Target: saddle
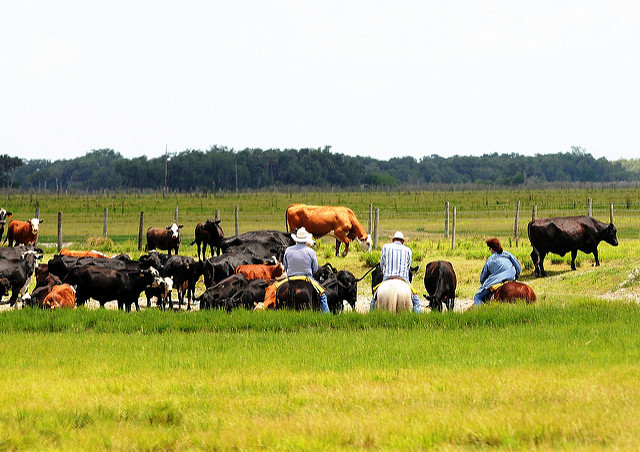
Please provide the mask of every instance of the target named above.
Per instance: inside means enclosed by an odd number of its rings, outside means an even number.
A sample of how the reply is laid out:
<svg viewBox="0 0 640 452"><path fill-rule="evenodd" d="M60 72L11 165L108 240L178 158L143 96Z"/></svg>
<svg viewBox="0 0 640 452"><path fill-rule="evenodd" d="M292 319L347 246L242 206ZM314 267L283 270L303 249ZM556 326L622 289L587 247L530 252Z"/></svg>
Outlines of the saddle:
<svg viewBox="0 0 640 452"><path fill-rule="evenodd" d="M489 288L491 292L491 293L485 298L490 300L494 298L496 292L504 285L509 282L510 282L514 281L509 279L507 280L503 280L502 282L496 283L490 286Z"/></svg>
<svg viewBox="0 0 640 452"><path fill-rule="evenodd" d="M383 282L394 279L402 281L408 285L414 295L417 295L417 290L409 283L402 278L396 276L392 276L383 281L375 286L374 286L373 290L374 294L376 293L379 287Z"/></svg>
<svg viewBox="0 0 640 452"><path fill-rule="evenodd" d="M326 291L318 282L311 278L303 275L293 276L276 281L266 288L264 301L260 309L266 309L271 306L275 307L276 301L276 296L278 288L287 281L304 280L311 284L317 292L319 296Z"/></svg>

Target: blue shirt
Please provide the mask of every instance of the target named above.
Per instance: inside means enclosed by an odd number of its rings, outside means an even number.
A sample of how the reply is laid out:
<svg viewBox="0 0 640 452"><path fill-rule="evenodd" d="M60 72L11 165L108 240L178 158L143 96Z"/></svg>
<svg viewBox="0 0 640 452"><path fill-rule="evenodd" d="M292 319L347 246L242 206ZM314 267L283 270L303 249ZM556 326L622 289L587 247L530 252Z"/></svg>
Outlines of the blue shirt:
<svg viewBox="0 0 640 452"><path fill-rule="evenodd" d="M299 243L289 247L285 251L283 261L283 265L288 276L297 276L302 275L312 277L314 272L318 271L318 264L315 251L309 247L304 243Z"/></svg>
<svg viewBox="0 0 640 452"><path fill-rule="evenodd" d="M412 253L411 249L398 241L386 244L382 247L380 261L380 267L383 273L383 281L391 277L399 277L409 283L409 270L412 260Z"/></svg>
<svg viewBox="0 0 640 452"><path fill-rule="evenodd" d="M481 289L488 289L494 284L507 280L516 280L519 276L521 271L521 267L517 259L510 253L504 250L501 254L494 252L487 260L481 272L480 279Z"/></svg>

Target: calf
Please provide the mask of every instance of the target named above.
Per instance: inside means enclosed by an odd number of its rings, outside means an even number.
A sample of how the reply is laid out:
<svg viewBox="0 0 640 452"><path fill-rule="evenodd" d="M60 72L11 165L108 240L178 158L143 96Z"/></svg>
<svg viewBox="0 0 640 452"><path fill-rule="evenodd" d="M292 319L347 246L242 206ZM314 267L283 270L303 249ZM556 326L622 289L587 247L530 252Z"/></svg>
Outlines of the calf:
<svg viewBox="0 0 640 452"><path fill-rule="evenodd" d="M4 235L4 229L6 222L7 218L9 218L12 216L12 212L5 211L7 210L3 208L0 208L0 241L2 238L3 233Z"/></svg>
<svg viewBox="0 0 640 452"><path fill-rule="evenodd" d="M212 258L213 256L215 247L215 254L220 256L221 250L220 244L225 235L220 225L220 220L213 220L209 219L205 222L200 222L196 225L195 232L195 239L190 245L197 244L197 255L199 260L202 260L206 258L206 254L207 246L209 246Z"/></svg>
<svg viewBox="0 0 640 452"><path fill-rule="evenodd" d="M425 269L424 284L429 295L424 297L429 301L430 310L442 311L444 304L449 312L454 309L454 305L455 293L457 285L457 279L456 274L451 263L447 261L434 261L428 263Z"/></svg>
<svg viewBox="0 0 640 452"><path fill-rule="evenodd" d="M27 222L16 220L10 220L8 227L7 236L4 242L9 241L9 248L13 246L15 241L16 245L22 244L27 245L35 245L37 241L39 226L40 223L45 221L42 219L34 218Z"/></svg>
<svg viewBox="0 0 640 452"><path fill-rule="evenodd" d="M165 305L168 301L170 308L172 308L171 298L171 294L173 287L173 280L169 277L164 277L157 281L155 286L146 287L144 291L147 299L147 307L151 306L150 298L156 297L156 306L163 310L165 309Z"/></svg>
<svg viewBox="0 0 640 452"><path fill-rule="evenodd" d="M18 296L24 294L28 287L34 272L37 267L37 258L35 254L30 253L24 255L24 257L16 259L0 259L0 278L6 278L10 284L12 293L10 299L10 306L14 306Z"/></svg>
<svg viewBox="0 0 640 452"><path fill-rule="evenodd" d="M235 273L242 273L250 280L255 279L272 280L284 275L284 266L280 263L276 263L275 265L271 264L258 264L240 265L235 269Z"/></svg>
<svg viewBox="0 0 640 452"><path fill-rule="evenodd" d="M149 251L157 249L166 250L170 256L172 249L177 256L181 239L179 233L179 229L183 227L183 225L179 225L174 222L173 224L165 228L160 228L150 227L147 231L147 243L145 247L145 251Z"/></svg>
<svg viewBox="0 0 640 452"><path fill-rule="evenodd" d="M147 255L141 256L139 260L140 268L144 268L155 267L159 272L161 277L170 277L173 282L173 287L177 288L179 305L181 307L184 297L185 290L187 293L187 310L191 310L191 302L193 298L196 283L199 276L198 269L202 267L197 265L195 259L185 256L171 255L152 252ZM172 307L171 295L169 293L169 303Z"/></svg>

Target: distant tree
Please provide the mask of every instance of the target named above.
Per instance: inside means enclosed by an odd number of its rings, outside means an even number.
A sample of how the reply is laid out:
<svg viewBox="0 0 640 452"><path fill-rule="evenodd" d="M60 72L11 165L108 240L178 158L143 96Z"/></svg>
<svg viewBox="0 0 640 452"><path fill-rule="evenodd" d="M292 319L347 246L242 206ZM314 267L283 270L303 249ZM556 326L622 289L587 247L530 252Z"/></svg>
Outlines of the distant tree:
<svg viewBox="0 0 640 452"><path fill-rule="evenodd" d="M23 161L17 157L11 157L5 154L6 155L0 155L0 185L4 186L8 186L12 184L13 180L12 176L15 169L23 165Z"/></svg>

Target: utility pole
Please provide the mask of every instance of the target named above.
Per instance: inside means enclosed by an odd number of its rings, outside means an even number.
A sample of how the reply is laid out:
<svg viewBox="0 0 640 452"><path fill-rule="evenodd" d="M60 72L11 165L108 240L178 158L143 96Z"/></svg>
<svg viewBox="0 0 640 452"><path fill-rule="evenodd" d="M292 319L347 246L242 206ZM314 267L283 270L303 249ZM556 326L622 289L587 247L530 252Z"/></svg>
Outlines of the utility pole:
<svg viewBox="0 0 640 452"><path fill-rule="evenodd" d="M168 164L168 158L167 145L165 145L165 166L164 181L163 198L166 198L168 190L167 185Z"/></svg>
<svg viewBox="0 0 640 452"><path fill-rule="evenodd" d="M235 163L235 191L237 195L238 193L238 177L237 160Z"/></svg>

